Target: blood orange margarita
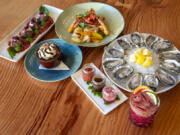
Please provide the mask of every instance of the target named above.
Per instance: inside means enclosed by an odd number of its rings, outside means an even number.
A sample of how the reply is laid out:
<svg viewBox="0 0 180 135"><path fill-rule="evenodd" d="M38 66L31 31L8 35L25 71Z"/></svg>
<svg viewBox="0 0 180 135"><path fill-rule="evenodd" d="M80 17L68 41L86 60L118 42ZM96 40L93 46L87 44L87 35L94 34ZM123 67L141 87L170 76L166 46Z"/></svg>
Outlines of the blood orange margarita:
<svg viewBox="0 0 180 135"><path fill-rule="evenodd" d="M130 99L130 118L133 123L138 126L145 127L149 126L152 122L154 118L160 104L159 98L157 97L156 93L151 90L148 87L144 86L139 86L138 89L137 87L131 96Z"/></svg>

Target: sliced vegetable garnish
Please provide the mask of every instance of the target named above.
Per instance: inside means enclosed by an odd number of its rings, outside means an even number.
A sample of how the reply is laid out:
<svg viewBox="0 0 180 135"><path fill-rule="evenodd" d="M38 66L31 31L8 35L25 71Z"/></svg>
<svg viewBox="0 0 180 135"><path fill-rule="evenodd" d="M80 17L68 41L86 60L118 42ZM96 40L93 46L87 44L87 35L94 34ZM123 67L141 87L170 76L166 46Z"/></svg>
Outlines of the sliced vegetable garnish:
<svg viewBox="0 0 180 135"><path fill-rule="evenodd" d="M37 29L33 32L35 32L35 34L39 34L40 31Z"/></svg>
<svg viewBox="0 0 180 135"><path fill-rule="evenodd" d="M40 24L41 26L45 26L46 24L45 20L44 22L43 20Z"/></svg>
<svg viewBox="0 0 180 135"><path fill-rule="evenodd" d="M35 40L32 39L34 38L28 37L25 39L31 43Z"/></svg>
<svg viewBox="0 0 180 135"><path fill-rule="evenodd" d="M13 49L17 52L21 51L21 47L22 49L21 45L18 45Z"/></svg>
<svg viewBox="0 0 180 135"><path fill-rule="evenodd" d="M103 38L104 37L100 34L96 32L92 32L92 36L96 39L98 40L102 40Z"/></svg>
<svg viewBox="0 0 180 135"><path fill-rule="evenodd" d="M14 58L15 54L16 56L16 51L15 53L14 48L10 47L8 48L8 52L11 58Z"/></svg>
<svg viewBox="0 0 180 135"><path fill-rule="evenodd" d="M49 11L46 7L42 6L40 6L39 11L45 13L48 17L49 15Z"/></svg>
<svg viewBox="0 0 180 135"><path fill-rule="evenodd" d="M81 28L85 28L85 23L80 22L79 25Z"/></svg>

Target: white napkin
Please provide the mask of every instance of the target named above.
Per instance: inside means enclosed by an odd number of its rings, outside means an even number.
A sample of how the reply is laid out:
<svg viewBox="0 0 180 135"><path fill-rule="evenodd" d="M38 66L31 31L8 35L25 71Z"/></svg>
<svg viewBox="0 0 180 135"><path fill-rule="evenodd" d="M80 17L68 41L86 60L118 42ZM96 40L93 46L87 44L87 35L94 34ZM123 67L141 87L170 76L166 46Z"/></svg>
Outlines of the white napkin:
<svg viewBox="0 0 180 135"><path fill-rule="evenodd" d="M46 70L70 70L68 66L66 65L61 61L59 65L53 68L47 68L42 66L41 64L39 65L39 69Z"/></svg>

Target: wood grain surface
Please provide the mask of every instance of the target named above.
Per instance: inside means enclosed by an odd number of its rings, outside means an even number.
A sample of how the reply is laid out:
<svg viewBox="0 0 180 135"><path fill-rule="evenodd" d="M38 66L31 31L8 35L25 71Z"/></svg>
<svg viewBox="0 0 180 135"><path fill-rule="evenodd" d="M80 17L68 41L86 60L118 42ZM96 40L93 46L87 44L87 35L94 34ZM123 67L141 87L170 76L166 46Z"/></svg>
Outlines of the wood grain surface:
<svg viewBox="0 0 180 135"><path fill-rule="evenodd" d="M54 83L44 83L31 78L25 71L24 66L24 57L19 63L13 63L3 59L0 59L0 135L68 135L148 135L180 135L180 85L167 92L160 95L161 104L156 117L152 125L147 128L139 128L132 124L129 118L129 101L127 101L109 114L105 116L99 111L80 89L75 84L70 78ZM120 36L126 34L136 31L156 34L166 39L171 40L180 50L180 0L100 0L91 0L107 3L119 9L124 16L126 24L124 29ZM29 15L42 4L48 4L63 9L78 3L85 2L87 0L5 0L0 0L0 41ZM83 54L83 61L82 65L86 63L92 62L102 70L101 60L103 52L103 47L93 48L85 48L81 47ZM40 40L43 40L53 38L57 38L53 27L49 33ZM128 96L130 94L124 91L122 91Z"/></svg>

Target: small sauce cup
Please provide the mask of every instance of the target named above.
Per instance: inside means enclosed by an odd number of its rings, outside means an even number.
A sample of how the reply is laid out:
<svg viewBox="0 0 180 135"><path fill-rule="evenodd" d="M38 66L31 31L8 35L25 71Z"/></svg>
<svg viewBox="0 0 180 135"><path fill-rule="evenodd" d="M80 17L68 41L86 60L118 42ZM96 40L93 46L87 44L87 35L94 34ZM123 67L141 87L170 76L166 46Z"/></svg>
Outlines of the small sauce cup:
<svg viewBox="0 0 180 135"><path fill-rule="evenodd" d="M99 75L95 75L92 80L92 85L95 91L100 92L101 92L105 85L105 78L103 78L103 77Z"/></svg>
<svg viewBox="0 0 180 135"><path fill-rule="evenodd" d="M95 69L89 64L85 64L82 69L82 74L83 80L87 82L91 82L93 77L95 73Z"/></svg>

